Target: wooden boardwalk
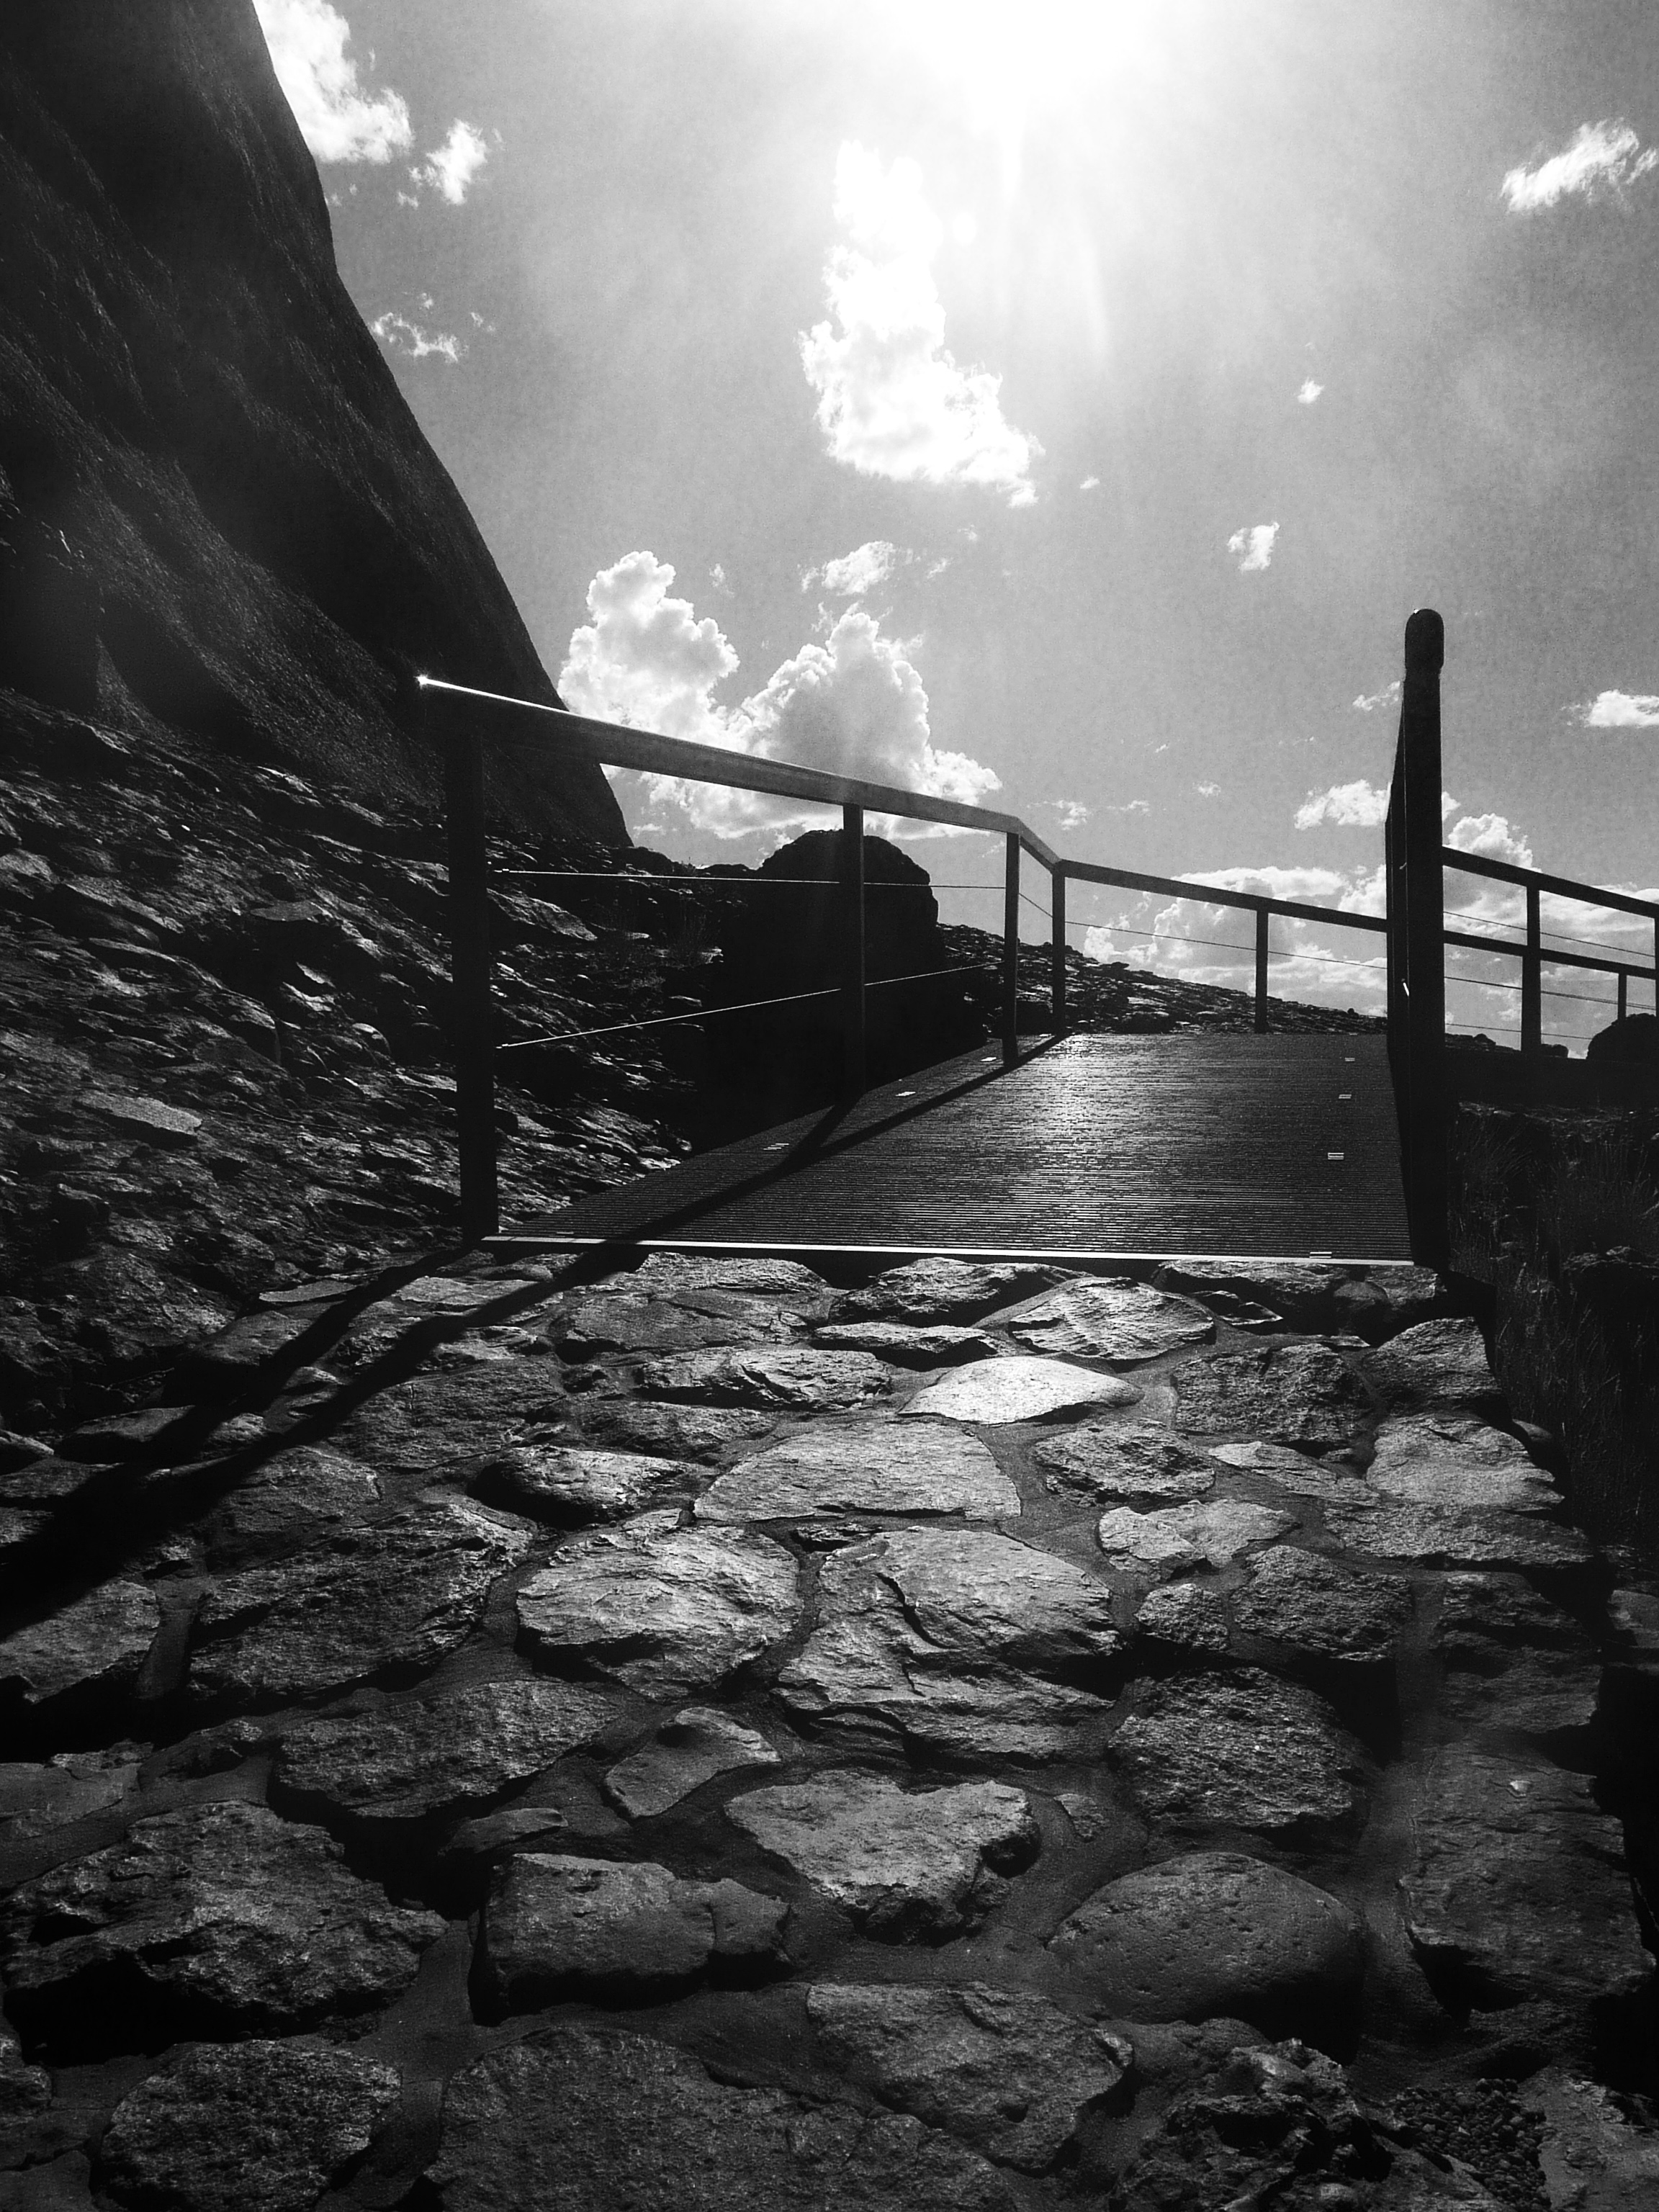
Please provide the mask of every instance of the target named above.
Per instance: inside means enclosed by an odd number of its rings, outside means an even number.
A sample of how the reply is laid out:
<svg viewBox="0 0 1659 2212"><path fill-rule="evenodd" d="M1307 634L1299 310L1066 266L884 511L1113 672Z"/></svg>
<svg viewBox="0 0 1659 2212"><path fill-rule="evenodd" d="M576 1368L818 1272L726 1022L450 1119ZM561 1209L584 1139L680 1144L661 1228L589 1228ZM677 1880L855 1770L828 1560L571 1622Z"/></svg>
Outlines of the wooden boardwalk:
<svg viewBox="0 0 1659 2212"><path fill-rule="evenodd" d="M1087 1261L1192 1255L1404 1261L1409 1253L1394 1097L1381 1036L1079 1036L1034 1044L1012 1068L987 1048L866 1094L854 1107L804 1117L520 1225L500 1242L659 1243L795 1252L1023 1255L1042 1252Z"/></svg>

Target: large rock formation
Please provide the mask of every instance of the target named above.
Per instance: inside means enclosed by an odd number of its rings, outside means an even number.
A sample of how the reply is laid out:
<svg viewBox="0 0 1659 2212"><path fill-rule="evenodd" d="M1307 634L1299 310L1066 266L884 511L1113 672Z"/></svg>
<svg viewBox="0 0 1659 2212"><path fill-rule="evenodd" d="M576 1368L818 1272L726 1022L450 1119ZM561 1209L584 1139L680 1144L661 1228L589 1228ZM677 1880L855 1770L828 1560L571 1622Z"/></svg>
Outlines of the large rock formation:
<svg viewBox="0 0 1659 2212"><path fill-rule="evenodd" d="M289 758L381 796L430 795L438 779L415 729L416 669L550 702L556 697L475 523L422 434L336 271L327 207L317 173L274 74L251 0L64 0L0 12L0 286L8 307L0 339L0 684L132 729L157 722L215 750ZM625 843L620 815L597 768L512 770L520 816Z"/></svg>

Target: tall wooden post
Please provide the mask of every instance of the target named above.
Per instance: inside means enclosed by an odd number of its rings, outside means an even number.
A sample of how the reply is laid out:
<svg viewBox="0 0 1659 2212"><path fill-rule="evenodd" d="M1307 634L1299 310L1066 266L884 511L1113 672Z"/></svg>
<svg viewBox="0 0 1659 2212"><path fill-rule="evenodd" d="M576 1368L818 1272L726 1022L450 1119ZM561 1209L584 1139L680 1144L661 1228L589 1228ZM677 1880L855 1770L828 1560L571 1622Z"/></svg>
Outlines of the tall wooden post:
<svg viewBox="0 0 1659 2212"><path fill-rule="evenodd" d="M1268 1029L1268 973L1270 915L1265 905L1256 911L1255 946L1255 1029L1258 1034L1265 1034Z"/></svg>
<svg viewBox="0 0 1659 2212"><path fill-rule="evenodd" d="M1627 1008L1627 971L1621 968L1618 972L1617 981L1617 1002L1616 1018L1621 1023L1626 1018Z"/></svg>
<svg viewBox="0 0 1659 2212"><path fill-rule="evenodd" d="M453 702L423 689L422 699L427 729L443 753L447 815L451 981L451 1032L453 1054L463 1239L470 1245L499 1231L494 1065L494 1014L482 742Z"/></svg>
<svg viewBox="0 0 1659 2212"><path fill-rule="evenodd" d="M1404 1088L1401 1119L1412 1255L1418 1264L1443 1267L1449 1260L1449 1128L1444 1075L1445 1013L1440 676L1444 653L1443 623L1436 611L1419 608L1407 619L1399 741L1401 805L1393 859L1404 875L1405 911L1401 935Z"/></svg>
<svg viewBox="0 0 1659 2212"><path fill-rule="evenodd" d="M1526 885L1526 947L1522 961L1522 1049L1523 1055L1540 1056L1542 1051L1541 988L1541 906L1540 887L1534 883Z"/></svg>
<svg viewBox="0 0 1659 2212"><path fill-rule="evenodd" d="M1002 991L1002 1044L1005 1064L1012 1064L1018 1057L1020 845L1018 836L1011 832L1006 836Z"/></svg>
<svg viewBox="0 0 1659 2212"><path fill-rule="evenodd" d="M1063 1035L1066 1029L1066 878L1063 862L1056 865L1051 872L1051 1019L1053 1033L1057 1036Z"/></svg>
<svg viewBox="0 0 1659 2212"><path fill-rule="evenodd" d="M843 806L839 882L843 1096L849 1100L862 1095L867 1081L867 1031L866 1028L864 809L848 804Z"/></svg>

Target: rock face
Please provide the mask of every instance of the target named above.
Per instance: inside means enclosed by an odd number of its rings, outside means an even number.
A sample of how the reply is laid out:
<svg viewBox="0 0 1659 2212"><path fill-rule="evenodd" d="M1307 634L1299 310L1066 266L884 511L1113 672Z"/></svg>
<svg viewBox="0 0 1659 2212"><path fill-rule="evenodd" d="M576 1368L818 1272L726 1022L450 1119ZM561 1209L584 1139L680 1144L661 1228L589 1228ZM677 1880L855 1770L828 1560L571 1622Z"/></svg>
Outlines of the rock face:
<svg viewBox="0 0 1659 2212"><path fill-rule="evenodd" d="M1093 1893L1050 1938L1050 1954L1079 1975L1100 2011L1133 2021L1239 2017L1271 2033L1294 2033L1317 2040L1357 1999L1364 1968L1363 1924L1340 1901L1292 1874L1237 1852L1179 1856L1122 1877Z"/></svg>
<svg viewBox="0 0 1659 2212"><path fill-rule="evenodd" d="M1458 1718L1478 1726L1538 1734L1587 1727L1595 1717L1601 1686L1601 1665L1592 1640L1571 1617L1541 1596L1518 1576L1465 1572L1444 1576L1440 1611L1429 1641L1446 1668L1445 1701Z"/></svg>
<svg viewBox="0 0 1659 2212"><path fill-rule="evenodd" d="M1367 1403L1364 1392L1337 1353L1319 1344L1291 1342L1270 1344L1188 1361L1176 1370L1172 1378L1176 1395L1176 1428L1199 1434L1224 1434L1231 1430L1252 1430L1261 1437L1283 1444L1303 1444L1322 1449L1346 1442Z"/></svg>
<svg viewBox="0 0 1659 2212"><path fill-rule="evenodd" d="M349 1718L304 1721L283 1734L275 1771L278 1786L341 1813L374 1821L412 1819L491 1797L603 1735L617 1720L613 1703L600 1692L578 1685L520 1678L448 1692L402 1699Z"/></svg>
<svg viewBox="0 0 1659 2212"><path fill-rule="evenodd" d="M118 2106L102 2146L106 2186L118 2203L141 2208L163 2203L180 2212L306 2212L348 2162L363 2152L398 2105L402 2082L392 2069L346 2051L259 2039L233 2046L189 2045L161 2071L145 2079Z"/></svg>
<svg viewBox="0 0 1659 2212"><path fill-rule="evenodd" d="M611 2028L559 2027L493 2053L455 2076L445 2094L441 2148L427 2174L446 2212L1014 2212L1014 2202L994 2166L915 2121L814 2103L781 2090L732 2088L714 2082L696 2060L668 2045Z"/></svg>
<svg viewBox="0 0 1659 2212"><path fill-rule="evenodd" d="M670 1352L789 1341L801 1333L804 1323L766 1301L729 1291L704 1289L659 1297L613 1291L580 1301L551 1327L550 1335L565 1358L582 1359L618 1352Z"/></svg>
<svg viewBox="0 0 1659 2212"><path fill-rule="evenodd" d="M1381 1664L1390 1659L1399 1632L1412 1615L1413 1600L1409 1583L1390 1575L1357 1576L1311 1553L1280 1546L1253 1563L1249 1583L1234 1601L1234 1619L1241 1632L1279 1644L1298 1656L1360 1665Z"/></svg>
<svg viewBox="0 0 1659 2212"><path fill-rule="evenodd" d="M1137 1401L1140 1392L1116 1377L1051 1358L1011 1357L972 1364L925 1388L902 1408L902 1416L932 1416L967 1423L1000 1425L1040 1419L1091 1405L1125 1405Z"/></svg>
<svg viewBox="0 0 1659 2212"><path fill-rule="evenodd" d="M969 1322L1014 1301L1053 1286L1060 1273L1054 1268L1012 1263L974 1264L943 1258L917 1260L878 1276L867 1288L845 1295L835 1305L836 1321L875 1320L916 1325Z"/></svg>
<svg viewBox="0 0 1659 2212"><path fill-rule="evenodd" d="M1148 1817L1176 1827L1223 1826L1291 1839L1327 1840L1353 1832L1363 1816L1365 1803L1364 1761L1358 1746L1341 1730L1322 1700L1252 1668L1231 1674L1178 1678L1154 1686L1111 1741L1110 1754Z"/></svg>
<svg viewBox="0 0 1659 2212"><path fill-rule="evenodd" d="M143 1584L119 1579L103 1585L44 1620L0 1640L0 1694L11 1685L31 1706L71 1692L117 1698L131 1693L161 1623L161 1607L152 1591Z"/></svg>
<svg viewBox="0 0 1659 2212"><path fill-rule="evenodd" d="M1122 2039L1070 2016L1041 1998L974 1983L950 1988L848 1984L818 1985L807 1990L806 2010L826 2057L884 2101L955 2136L992 2159L1033 2172L1050 2169L1072 2141L1085 2114L1118 2087L1132 2056Z"/></svg>
<svg viewBox="0 0 1659 2212"><path fill-rule="evenodd" d="M1037 1760L1079 1753L1079 1728L1104 1714L1097 1698L1061 1683L1081 1667L1091 1672L1121 1651L1109 1585L1063 1560L985 1530L896 1530L836 1553L821 1571L819 1626L779 1678L779 1692L792 1711L854 1744L878 1744L894 1734L975 1763L997 1755Z"/></svg>
<svg viewBox="0 0 1659 2212"><path fill-rule="evenodd" d="M750 1792L732 1802L727 1815L773 1856L795 1870L847 1911L871 1935L890 1942L941 1941L975 1925L1000 1899L1007 1885L1000 1877L1029 1863L1039 1848L1040 1832L1024 1793L1001 1784L982 1783L912 1792L886 1777L844 1771L809 1782Z"/></svg>
<svg viewBox="0 0 1659 2212"><path fill-rule="evenodd" d="M960 1364L998 1355L1004 1347L984 1330L950 1324L913 1325L889 1322L856 1321L823 1325L815 1333L815 1343L825 1348L863 1351L896 1365L921 1368Z"/></svg>
<svg viewBox="0 0 1659 2212"><path fill-rule="evenodd" d="M1044 1486L1054 1495L1078 1494L1099 1500L1136 1504L1180 1503L1203 1497L1214 1486L1215 1474L1205 1457L1152 1423L1088 1423L1037 1445L1032 1457L1044 1471Z"/></svg>
<svg viewBox="0 0 1659 2212"><path fill-rule="evenodd" d="M492 1584L524 1559L531 1536L459 1505L441 1505L339 1536L280 1564L222 1579L206 1598L197 1618L191 1686L204 1698L270 1701L348 1686L395 1668L427 1666L463 1641L480 1615Z"/></svg>
<svg viewBox="0 0 1659 2212"><path fill-rule="evenodd" d="M1020 1513L1019 1492L981 1442L954 1431L903 1431L889 1423L825 1424L795 1431L787 1441L741 1463L712 1484L696 1505L698 1520L737 1521L856 1511L901 1514L959 1514L969 1521L988 1521Z"/></svg>
<svg viewBox="0 0 1659 2212"><path fill-rule="evenodd" d="M693 1981L717 1958L734 1966L763 1970L784 1964L783 1937L787 1906L730 1881L712 1884L680 1881L653 1863L619 1863L542 1852L513 1856L494 1877L480 1936L480 1972L499 2010L523 2010L556 1998L580 1996L640 1999Z"/></svg>
<svg viewBox="0 0 1659 2212"><path fill-rule="evenodd" d="M101 6L9 11L0 33L0 188L9 209L3 269L16 349L1 375L8 431L0 502L4 577L0 683L137 728L145 715L202 745L307 762L366 792L433 798L441 772L413 732L416 669L545 702L556 697L498 571L336 272L324 191L273 71L251 0L161 0L138 21ZM492 769L491 785L516 814L624 843L620 813L597 768L544 763Z"/></svg>
<svg viewBox="0 0 1659 2212"><path fill-rule="evenodd" d="M1182 1346L1214 1340L1216 1322L1200 1306L1125 1278L1079 1278L1039 1297L994 1316L993 1320L1032 1352L1059 1357L1104 1358L1121 1365L1157 1358Z"/></svg>
<svg viewBox="0 0 1659 2212"><path fill-rule="evenodd" d="M1164 1576L1178 1573L1203 1562L1218 1570L1247 1550L1274 1542L1298 1525L1293 1515L1249 1501L1227 1499L1143 1512L1119 1507L1101 1516L1097 1538L1111 1566L1124 1574Z"/></svg>
<svg viewBox="0 0 1659 2212"><path fill-rule="evenodd" d="M503 1509L568 1527L623 1519L695 1491L707 1477L685 1461L635 1453L603 1451L553 1444L526 1443L490 1457L478 1469L471 1483L475 1495Z"/></svg>
<svg viewBox="0 0 1659 2212"><path fill-rule="evenodd" d="M67 2049L124 2048L151 2033L157 2017L241 2033L289 2030L389 2000L413 1978L420 1953L443 1929L436 1915L388 1904L383 1892L347 1871L340 1848L321 1829L285 1823L261 1807L230 1801L137 1821L124 1842L20 1886L0 1907L0 1946L13 2014Z"/></svg>
<svg viewBox="0 0 1659 2212"><path fill-rule="evenodd" d="M883 1364L868 1352L792 1348L771 1350L689 1352L645 1360L639 1368L640 1386L647 1397L702 1401L711 1405L803 1413L854 1408L884 1397L891 1388L890 1377Z"/></svg>
<svg viewBox="0 0 1659 2212"><path fill-rule="evenodd" d="M1637 1938L1620 1825L1596 1809L1588 1778L1528 1758L1507 1758L1460 1743L1433 1757L1424 1772L1415 1820L1415 1863L1401 1885L1407 1933L1432 1979L1458 1999L1487 2008L1543 1998L1579 2012L1599 1997L1629 1993L1648 1978L1653 1963Z"/></svg>
<svg viewBox="0 0 1659 2212"><path fill-rule="evenodd" d="M789 1552L764 1536L721 1528L679 1529L675 1513L664 1512L569 1542L550 1566L531 1578L518 1595L518 1612L524 1635L537 1651L550 1658L576 1661L646 1695L665 1696L711 1687L788 1634L799 1611L796 1564Z"/></svg>
<svg viewBox="0 0 1659 2212"><path fill-rule="evenodd" d="M1478 1324L1470 1319L1446 1318L1416 1324L1365 1357L1362 1368L1366 1380L1382 1399L1397 1407L1446 1407L1491 1406L1500 1399Z"/></svg>
<svg viewBox="0 0 1659 2212"><path fill-rule="evenodd" d="M711 1779L729 1773L780 1765L780 1755L758 1731L744 1728L714 1708L687 1707L660 1727L649 1742L609 1770L605 1780L605 1795L630 1819L647 1818L664 1812Z"/></svg>

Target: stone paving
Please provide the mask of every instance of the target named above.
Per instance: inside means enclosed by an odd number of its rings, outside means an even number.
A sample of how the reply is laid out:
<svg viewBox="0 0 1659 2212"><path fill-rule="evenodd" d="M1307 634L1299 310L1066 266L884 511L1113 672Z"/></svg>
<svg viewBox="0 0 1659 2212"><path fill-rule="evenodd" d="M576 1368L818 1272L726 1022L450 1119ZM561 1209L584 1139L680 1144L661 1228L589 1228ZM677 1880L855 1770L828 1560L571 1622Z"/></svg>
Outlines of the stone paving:
<svg viewBox="0 0 1659 2212"><path fill-rule="evenodd" d="M1 1686L10 1763L0 1765L0 2208L544 2212L997 2212L1073 2204L1112 2212L1630 2212L1659 2203L1652 1920L1659 1594L1574 1532L1551 1474L1548 1440L1506 1418L1477 1328L1419 1271L1182 1263L1149 1285L934 1261L840 1285L789 1262L654 1256L630 1272L463 1265L371 1295L337 1283L287 1291L182 1361L168 1401L0 1464Z"/></svg>

